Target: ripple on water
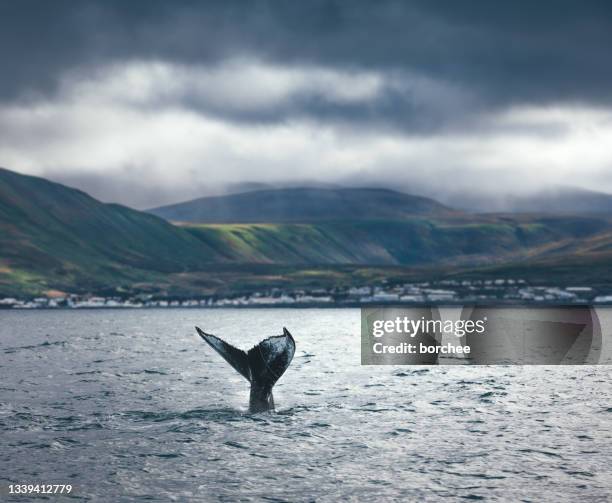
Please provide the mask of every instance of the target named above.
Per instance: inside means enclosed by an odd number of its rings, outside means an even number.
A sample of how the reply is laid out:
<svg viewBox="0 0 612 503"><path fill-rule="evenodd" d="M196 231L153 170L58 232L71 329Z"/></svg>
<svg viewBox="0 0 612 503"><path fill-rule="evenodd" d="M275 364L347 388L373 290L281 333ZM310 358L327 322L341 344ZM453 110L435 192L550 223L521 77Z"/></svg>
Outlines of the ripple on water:
<svg viewBox="0 0 612 503"><path fill-rule="evenodd" d="M18 351L25 350L41 350L58 346L61 347L65 346L67 343L67 341L58 341L52 342L47 341L37 344L4 348L4 353L14 353Z"/></svg>
<svg viewBox="0 0 612 503"><path fill-rule="evenodd" d="M10 352L1 367L0 426L0 459L8 459L0 476L3 480L29 479L70 480L94 501L127 501L139 498L154 501L337 501L365 499L414 501L457 498L543 501L576 500L607 501L611 490L609 437L612 426L612 378L606 368L591 367L528 368L451 366L443 368L360 366L359 361L360 312L356 310L177 310L2 313L0 352ZM251 348L261 334L245 327L289 327L299 347L294 361L275 389L276 413L252 414L247 412L248 393L244 380L197 338L192 326L209 326L239 347Z"/></svg>

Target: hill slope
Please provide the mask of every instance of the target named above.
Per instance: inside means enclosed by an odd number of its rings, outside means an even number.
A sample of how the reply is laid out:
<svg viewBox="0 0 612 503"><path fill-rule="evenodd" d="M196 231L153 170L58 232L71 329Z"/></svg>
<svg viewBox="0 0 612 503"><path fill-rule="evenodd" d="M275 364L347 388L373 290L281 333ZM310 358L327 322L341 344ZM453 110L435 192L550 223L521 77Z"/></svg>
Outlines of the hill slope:
<svg viewBox="0 0 612 503"><path fill-rule="evenodd" d="M336 220L387 220L408 218L417 215L451 215L452 210L431 199L406 194L386 189L366 189L293 188L279 189L263 190L213 197L205 197L182 203L147 210L153 214L171 221L203 223L256 223L314 222Z"/></svg>
<svg viewBox="0 0 612 503"><path fill-rule="evenodd" d="M95 285L115 284L129 278L133 279L151 274L181 271L197 268L208 262L213 254L202 241L196 239L190 234L157 217L114 204L104 204L79 191L40 178L22 175L0 168L0 283L25 282L30 275L33 280L41 277L50 279L48 286L69 287L79 283L83 287Z"/></svg>
<svg viewBox="0 0 612 503"><path fill-rule="evenodd" d="M295 278L315 284L324 276L329 285L340 270L349 275L347 267L378 268L378 276L397 274L400 269L412 273L423 267L436 273L478 267L488 269L481 274L498 274L500 266L512 272L531 270L540 274L550 266L564 274L596 260L600 271L612 261L612 226L605 216L501 215L471 215L454 213L430 200L375 190L375 197L366 190L366 211L359 207L359 192L349 193L347 207L356 214L351 216L336 194L325 191L329 203L320 205L333 213L324 213L309 203L286 218L313 217L309 222L172 225L158 217L113 204L104 204L77 190L39 178L21 175L0 168L0 295L38 295L53 290L106 293L127 290L133 292L213 292L228 288L228 277L236 288L272 280L291 285ZM252 207L248 216L255 220L281 210L277 206L267 207ZM405 215L407 201L411 201L410 211L428 211L427 215ZM381 210L371 206L377 198L385 202ZM395 272L384 273L391 265Z"/></svg>
<svg viewBox="0 0 612 503"><path fill-rule="evenodd" d="M611 228L607 219L590 217L516 216L470 216L468 217L434 218L416 217L399 220L318 222L305 224L185 224L184 228L229 262L240 263L316 264L404 265L408 266L460 264L496 263L506 260L567 253L566 247L578 251L580 243L606 232Z"/></svg>

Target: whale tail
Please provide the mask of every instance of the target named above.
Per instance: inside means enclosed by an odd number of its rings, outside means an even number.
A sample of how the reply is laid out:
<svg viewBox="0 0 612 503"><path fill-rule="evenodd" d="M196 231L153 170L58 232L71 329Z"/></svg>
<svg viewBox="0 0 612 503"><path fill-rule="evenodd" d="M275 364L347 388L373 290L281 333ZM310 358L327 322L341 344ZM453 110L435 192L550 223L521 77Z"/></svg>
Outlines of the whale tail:
<svg viewBox="0 0 612 503"><path fill-rule="evenodd" d="M199 335L228 362L231 366L251 383L250 408L251 412L258 412L273 409L274 405L272 393L273 386L283 374L290 364L295 352L295 341L287 329L283 327L283 334L267 338L246 352L231 345L214 335L205 333L199 327L195 327Z"/></svg>

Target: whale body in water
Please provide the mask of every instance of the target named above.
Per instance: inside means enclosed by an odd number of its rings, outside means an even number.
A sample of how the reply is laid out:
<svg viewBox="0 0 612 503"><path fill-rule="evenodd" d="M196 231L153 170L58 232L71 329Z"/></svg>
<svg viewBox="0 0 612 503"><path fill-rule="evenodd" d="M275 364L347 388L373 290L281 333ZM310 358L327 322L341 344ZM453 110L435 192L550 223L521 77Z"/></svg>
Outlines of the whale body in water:
<svg viewBox="0 0 612 503"><path fill-rule="evenodd" d="M199 327L195 327L199 335L229 363L237 371L250 382L251 388L250 392L249 407L250 412L262 412L274 409L274 403L272 389L275 384L289 366L295 353L295 341L287 329L283 327L283 334L267 338L246 352L231 345L214 335L203 332Z"/></svg>

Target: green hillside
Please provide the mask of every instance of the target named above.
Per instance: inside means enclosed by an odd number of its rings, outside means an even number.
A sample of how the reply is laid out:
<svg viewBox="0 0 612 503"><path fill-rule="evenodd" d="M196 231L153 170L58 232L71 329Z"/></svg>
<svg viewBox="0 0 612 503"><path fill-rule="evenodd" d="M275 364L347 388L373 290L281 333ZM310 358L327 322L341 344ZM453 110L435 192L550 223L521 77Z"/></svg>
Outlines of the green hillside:
<svg viewBox="0 0 612 503"><path fill-rule="evenodd" d="M551 254L570 244L574 246L610 228L607 219L591 217L542 217L470 216L446 218L412 218L400 220L385 220L343 221L301 224L213 224L185 225L186 229L227 261L244 263L396 265L415 266L438 265L485 264Z"/></svg>
<svg viewBox="0 0 612 503"><path fill-rule="evenodd" d="M174 225L155 216L113 204L104 204L77 190L39 178L0 169L0 295L42 295L55 290L78 293L148 292L174 295L255 290L264 286L302 287L329 286L379 281L387 277L426 277L463 274L487 276L501 274L543 277L555 275L571 278L594 274L588 264L596 265L598 278L612 260L612 226L605 216L504 215L473 215L453 212L429 200L415 201L415 213L398 216L395 212L384 218L372 208L370 213L357 212L349 219L341 210L310 222L298 222ZM421 202L430 206L433 214L422 214ZM253 207L252 212L257 218L258 209Z"/></svg>
<svg viewBox="0 0 612 503"><path fill-rule="evenodd" d="M0 168L0 289L4 291L42 291L46 288L52 289L74 288L81 289L110 287L153 277L164 273L191 270L202 267L214 254L201 242L188 233L154 216L114 204L104 204L79 191L40 178L22 175Z"/></svg>

